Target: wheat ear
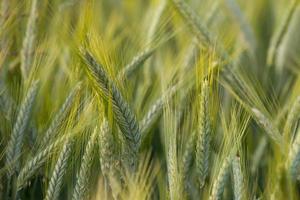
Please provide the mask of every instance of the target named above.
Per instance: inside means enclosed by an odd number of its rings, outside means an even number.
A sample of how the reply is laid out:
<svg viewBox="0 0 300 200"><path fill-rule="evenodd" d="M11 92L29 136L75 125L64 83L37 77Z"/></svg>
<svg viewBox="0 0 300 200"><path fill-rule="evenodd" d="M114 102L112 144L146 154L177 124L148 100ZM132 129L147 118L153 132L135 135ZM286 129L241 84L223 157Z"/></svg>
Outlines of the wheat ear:
<svg viewBox="0 0 300 200"><path fill-rule="evenodd" d="M6 161L7 165L11 166L11 170L14 170L15 167L12 166L13 162L18 168L18 163L17 161L20 155L22 147L25 131L29 121L35 99L37 94L38 88L38 81L35 81L31 86L28 91L25 98L22 102L17 117L16 122L14 125L10 140L7 147L6 154Z"/></svg>
<svg viewBox="0 0 300 200"><path fill-rule="evenodd" d="M199 182L201 188L204 186L207 175L208 175L209 159L210 149L209 151L210 135L209 110L208 111L209 94L209 89L208 82L209 81L205 80L202 85L202 89L200 99L200 109L198 123L198 132L196 146L196 158L195 156L197 174Z"/></svg>
<svg viewBox="0 0 300 200"><path fill-rule="evenodd" d="M287 168L291 178L293 180L299 179L300 160L300 134L299 130L296 136L295 140L290 148L288 157Z"/></svg>
<svg viewBox="0 0 300 200"><path fill-rule="evenodd" d="M234 199L237 200L244 200L245 198L244 188L245 189L244 183L244 179L242 171L240 158L239 156L235 156L232 161L232 170L233 174L234 190Z"/></svg>
<svg viewBox="0 0 300 200"><path fill-rule="evenodd" d="M63 181L63 176L65 175L67 167L67 163L72 151L72 141L67 140L64 145L62 150L55 165L49 184L46 194L45 200L56 200L58 199L61 188Z"/></svg>
<svg viewBox="0 0 300 200"><path fill-rule="evenodd" d="M95 147L96 147L98 139L97 140L98 134L98 128L96 127L90 137L85 149L84 155L83 155L81 164L79 172L77 176L77 178L72 198L74 200L81 200L85 198L86 192L88 188L89 179L94 156Z"/></svg>
<svg viewBox="0 0 300 200"><path fill-rule="evenodd" d="M38 153L30 160L29 160L21 170L18 176L17 183L17 188L20 189L24 186L27 181L35 174L36 170L40 168L44 163L46 160L50 155L60 144L66 140L67 136L65 136L52 143L44 149Z"/></svg>
<svg viewBox="0 0 300 200"><path fill-rule="evenodd" d="M94 87L98 89L102 90L102 96L107 99L108 97L112 101L113 107L114 116L123 134L123 136L126 142L126 157L128 167L135 170L137 163L137 159L140 143L141 137L138 123L134 114L125 100L118 89L112 81L110 81L106 73L103 68L93 57L90 53L86 52L84 54L84 58L87 64L87 69L88 73L95 82Z"/></svg>
<svg viewBox="0 0 300 200"><path fill-rule="evenodd" d="M289 113L288 114L286 122L283 130L284 136L287 140L289 136L291 136L290 133L292 131L292 127L293 127L297 119L299 119L300 115L300 96L298 96L292 106ZM292 142L293 137L291 137L291 140Z"/></svg>
<svg viewBox="0 0 300 200"><path fill-rule="evenodd" d="M134 57L133 58L131 62L125 66L122 70L118 75L118 80L122 80L123 78L127 79L131 77L131 76L138 68L141 65L153 54L154 50L155 49L147 48L145 50L139 53Z"/></svg>
<svg viewBox="0 0 300 200"><path fill-rule="evenodd" d="M231 156L228 156L223 162L223 163L218 173L217 177L213 183L212 190L211 194L209 198L211 200L220 200L222 197L225 187L225 185L227 181L230 168L232 160Z"/></svg>
<svg viewBox="0 0 300 200"><path fill-rule="evenodd" d="M37 0L33 0L31 4L31 9L27 25L26 30L25 37L23 41L23 44L21 52L21 69L24 80L25 79L28 77L32 63L32 56L34 48L33 48L35 36L35 30L37 15Z"/></svg>

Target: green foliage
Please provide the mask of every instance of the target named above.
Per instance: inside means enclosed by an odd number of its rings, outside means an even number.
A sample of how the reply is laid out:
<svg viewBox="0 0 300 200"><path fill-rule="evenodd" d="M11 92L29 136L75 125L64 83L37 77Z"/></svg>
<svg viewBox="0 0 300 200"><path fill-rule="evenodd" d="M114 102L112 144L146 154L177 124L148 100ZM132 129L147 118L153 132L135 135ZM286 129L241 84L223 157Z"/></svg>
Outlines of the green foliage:
<svg viewBox="0 0 300 200"><path fill-rule="evenodd" d="M299 129L300 109L300 39L300 7L299 0L254 0L250 1L234 0L201 1L197 0L122 0L83 1L74 0L28 1L2 0L0 6L0 199L10 200L25 199L93 199L135 200L150 199L214 199L300 199L300 133Z"/></svg>

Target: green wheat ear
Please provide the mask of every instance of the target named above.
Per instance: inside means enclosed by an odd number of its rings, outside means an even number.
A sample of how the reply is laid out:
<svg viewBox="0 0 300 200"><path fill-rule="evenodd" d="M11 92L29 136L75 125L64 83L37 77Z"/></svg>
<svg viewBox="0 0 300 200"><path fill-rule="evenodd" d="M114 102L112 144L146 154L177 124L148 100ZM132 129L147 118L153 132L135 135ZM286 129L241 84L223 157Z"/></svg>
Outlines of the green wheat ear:
<svg viewBox="0 0 300 200"><path fill-rule="evenodd" d="M244 178L241 166L241 160L239 156L235 156L232 161L232 170L233 174L234 190L234 199L237 200L244 200L245 198L245 191Z"/></svg>
<svg viewBox="0 0 300 200"><path fill-rule="evenodd" d="M298 130L295 140L290 148L288 158L287 166L287 170L292 180L295 180L300 178L299 174L300 164L300 135Z"/></svg>
<svg viewBox="0 0 300 200"><path fill-rule="evenodd" d="M72 198L74 200L79 200L84 199L89 186L89 180L91 172L91 169L94 157L95 148L97 144L98 138L97 140L98 134L98 128L96 127L91 135L87 144L85 148L84 154L82 158L82 162L81 163L79 172L77 176L76 182Z"/></svg>
<svg viewBox="0 0 300 200"><path fill-rule="evenodd" d="M18 160L20 156L21 151L23 144L23 140L28 123L30 119L30 117L35 99L37 94L38 88L38 81L35 81L31 86L28 91L25 97L20 106L19 112L17 116L16 122L14 125L10 140L7 147L6 154L6 163L11 169L9 170L14 170L18 168L19 162Z"/></svg>
<svg viewBox="0 0 300 200"><path fill-rule="evenodd" d="M31 7L30 15L28 21L26 29L25 37L23 41L23 46L21 52L21 69L24 80L26 80L30 72L30 70L32 63L32 59L34 48L35 30L37 15L37 0L32 0Z"/></svg>
<svg viewBox="0 0 300 200"><path fill-rule="evenodd" d="M73 145L72 141L67 140L65 143L59 156L53 171L46 194L45 200L57 200L59 197L60 192L62 188L61 189L63 182L63 178L66 172L67 168L67 163L72 151L72 147Z"/></svg>
<svg viewBox="0 0 300 200"><path fill-rule="evenodd" d="M223 194L228 177L231 164L232 160L231 156L228 156L223 162L221 167L219 171L216 179L214 180L210 197L208 198L211 200L218 200L222 199Z"/></svg>
<svg viewBox="0 0 300 200"><path fill-rule="evenodd" d="M35 174L36 170L40 168L51 154L52 154L55 149L58 148L60 144L66 140L69 137L65 136L52 143L48 146L36 154L32 159L27 162L21 170L18 176L17 183L17 187L19 190L23 187L24 187L27 181Z"/></svg>
<svg viewBox="0 0 300 200"><path fill-rule="evenodd" d="M209 162L210 146L210 131L209 112L208 108L209 98L209 89L208 82L209 81L205 80L202 85L202 87L200 99L200 110L199 114L197 135L196 150L196 159L195 157L196 165L196 169L199 182L201 189L204 185L206 179L208 175Z"/></svg>
<svg viewBox="0 0 300 200"><path fill-rule="evenodd" d="M113 107L114 116L123 134L123 137L126 143L125 146L125 150L124 154L126 157L127 166L134 171L135 171L137 165L138 155L140 145L141 141L141 136L138 123L134 114L128 104L124 99L121 93L113 82L109 78L107 74L102 67L89 52L85 51L83 54L84 59L87 65L87 70L88 74L94 82L94 87L99 94L106 100L112 101Z"/></svg>

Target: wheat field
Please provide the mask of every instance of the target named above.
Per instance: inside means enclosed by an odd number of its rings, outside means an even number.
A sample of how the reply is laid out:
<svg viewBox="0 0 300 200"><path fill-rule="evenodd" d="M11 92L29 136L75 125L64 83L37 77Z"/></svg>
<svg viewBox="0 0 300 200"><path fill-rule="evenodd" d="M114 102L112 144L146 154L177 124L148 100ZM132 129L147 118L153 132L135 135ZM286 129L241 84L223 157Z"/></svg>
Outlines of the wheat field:
<svg viewBox="0 0 300 200"><path fill-rule="evenodd" d="M7 200L68 200L148 200L222 200L300 200L300 68L300 0L71 0L0 0L0 199Z"/></svg>

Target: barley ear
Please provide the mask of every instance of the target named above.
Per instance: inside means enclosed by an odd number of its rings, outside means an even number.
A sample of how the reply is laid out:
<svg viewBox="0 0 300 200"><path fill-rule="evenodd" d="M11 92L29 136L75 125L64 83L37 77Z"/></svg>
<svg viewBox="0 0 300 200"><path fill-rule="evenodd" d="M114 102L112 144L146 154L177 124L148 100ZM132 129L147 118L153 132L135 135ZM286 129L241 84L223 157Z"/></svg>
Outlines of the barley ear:
<svg viewBox="0 0 300 200"><path fill-rule="evenodd" d="M295 140L290 148L288 158L287 167L288 173L289 173L292 180L300 179L299 178L300 160L300 137L299 130L296 136Z"/></svg>
<svg viewBox="0 0 300 200"><path fill-rule="evenodd" d="M67 167L67 163L72 151L72 141L67 140L64 145L56 163L52 174L46 194L45 200L57 200L59 196L60 191L62 186L63 180L63 176L65 175Z"/></svg>
<svg viewBox="0 0 300 200"><path fill-rule="evenodd" d="M198 130L196 146L196 155L195 159L196 163L196 169L199 182L201 189L204 185L208 174L209 161L210 147L209 142L210 144L210 131L209 112L208 108L209 96L209 89L208 82L209 81L205 80L202 85L202 89L200 97L200 109L198 121Z"/></svg>
<svg viewBox="0 0 300 200"><path fill-rule="evenodd" d="M234 191L234 199L237 200L244 200L245 198L245 194L244 177L242 171L241 165L241 161L239 156L235 156L232 161L232 166Z"/></svg>
<svg viewBox="0 0 300 200"><path fill-rule="evenodd" d="M87 71L92 80L95 82L94 86L97 92L102 91L100 94L105 100L112 100L114 117L118 123L119 127L122 132L125 143L125 151L123 155L125 155L126 165L135 172L137 165L137 160L140 144L141 137L138 123L134 114L128 104L124 99L121 93L113 82L111 81L101 65L96 61L90 53L86 51L84 54L84 59L87 65Z"/></svg>
<svg viewBox="0 0 300 200"><path fill-rule="evenodd" d="M29 17L27 24L26 30L25 37L23 41L23 44L21 52L21 69L24 80L26 80L30 72L30 70L32 63L32 59L34 48L35 30L37 15L37 0L32 0L31 5L31 9Z"/></svg>
<svg viewBox="0 0 300 200"><path fill-rule="evenodd" d="M36 154L32 159L27 162L21 170L18 176L17 183L17 188L20 190L32 176L33 176L37 169L38 169L43 165L46 160L56 148L58 148L61 143L65 141L67 137L63 137L52 143L48 146Z"/></svg>
<svg viewBox="0 0 300 200"><path fill-rule="evenodd" d="M89 185L89 181L91 170L92 165L94 157L95 148L97 144L98 138L97 140L98 134L98 128L96 127L91 135L85 148L85 151L83 155L81 164L79 172L77 176L76 181L75 187L73 193L72 199L75 200L81 200L85 198Z"/></svg>
<svg viewBox="0 0 300 200"><path fill-rule="evenodd" d="M227 181L230 168L232 160L231 157L232 156L228 156L223 162L221 167L218 173L216 178L213 183L212 188L211 194L209 198L211 200L218 200L222 199L223 194L225 187L225 185Z"/></svg>
<svg viewBox="0 0 300 200"><path fill-rule="evenodd" d="M31 86L28 91L25 97L20 106L19 112L17 116L16 122L14 125L12 132L11 137L8 144L6 152L6 164L12 167L10 167L12 171L18 168L19 162L18 160L20 156L23 143L23 140L26 128L27 128L30 117L35 99L37 94L38 88L38 81L35 81Z"/></svg>
<svg viewBox="0 0 300 200"><path fill-rule="evenodd" d="M300 96L298 96L292 106L289 113L288 114L287 118L283 131L285 139L290 139L291 142L293 139L292 135L290 134L292 130L292 128L297 120L298 119L300 118Z"/></svg>

